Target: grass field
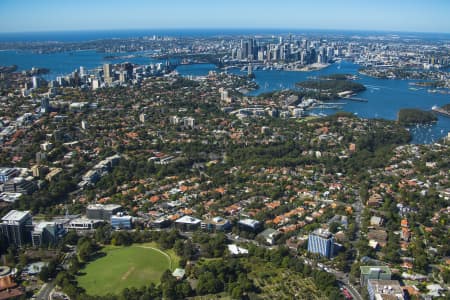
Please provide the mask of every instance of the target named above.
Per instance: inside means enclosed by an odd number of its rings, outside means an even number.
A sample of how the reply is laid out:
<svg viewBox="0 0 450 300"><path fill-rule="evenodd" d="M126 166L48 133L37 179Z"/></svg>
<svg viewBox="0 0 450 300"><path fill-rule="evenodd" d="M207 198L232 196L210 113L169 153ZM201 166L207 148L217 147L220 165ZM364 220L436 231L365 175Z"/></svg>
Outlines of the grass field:
<svg viewBox="0 0 450 300"><path fill-rule="evenodd" d="M84 288L89 295L105 295L109 293L116 294L120 293L124 288L145 286L151 282L158 284L161 276L164 271L168 269L174 270L177 267L179 259L172 250L166 251L159 250L154 243L149 243L145 244L137 244L127 247L106 246L102 251L107 255L89 263L85 268L81 270L82 275L78 276L77 279L80 287Z"/></svg>

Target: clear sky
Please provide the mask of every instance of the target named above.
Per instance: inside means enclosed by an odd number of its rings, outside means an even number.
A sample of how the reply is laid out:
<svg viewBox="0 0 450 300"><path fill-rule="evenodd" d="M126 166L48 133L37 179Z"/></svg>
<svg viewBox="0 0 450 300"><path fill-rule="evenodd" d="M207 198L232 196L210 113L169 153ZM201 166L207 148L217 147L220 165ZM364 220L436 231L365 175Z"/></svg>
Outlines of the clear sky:
<svg viewBox="0 0 450 300"><path fill-rule="evenodd" d="M58 31L63 30L150 29L197 28L249 28L282 29L334 29L433 32L441 32L450 33L450 0L281 0L122 0L0 0L0 32Z"/></svg>

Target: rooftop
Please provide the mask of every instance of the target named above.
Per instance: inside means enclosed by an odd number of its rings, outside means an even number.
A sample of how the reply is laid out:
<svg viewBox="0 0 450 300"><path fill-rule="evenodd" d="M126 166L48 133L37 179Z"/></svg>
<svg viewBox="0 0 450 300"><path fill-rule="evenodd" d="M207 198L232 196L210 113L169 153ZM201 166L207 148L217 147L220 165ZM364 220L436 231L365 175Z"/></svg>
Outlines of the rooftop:
<svg viewBox="0 0 450 300"><path fill-rule="evenodd" d="M391 271L389 267L385 266L362 266L360 267L361 273L362 275L366 275L370 273L371 272L378 272L380 271L387 274L391 274Z"/></svg>
<svg viewBox="0 0 450 300"><path fill-rule="evenodd" d="M100 204L91 204L89 205L88 205L87 209L94 210L111 210L111 211L116 209L121 208L121 205L113 204L104 204L106 205Z"/></svg>
<svg viewBox="0 0 450 300"><path fill-rule="evenodd" d="M201 222L201 220L190 216L184 216L175 221L177 223L196 224L202 223Z"/></svg>
<svg viewBox="0 0 450 300"><path fill-rule="evenodd" d="M179 278L180 278L184 277L185 273L185 269L177 268L173 271L172 276Z"/></svg>
<svg viewBox="0 0 450 300"><path fill-rule="evenodd" d="M244 219L239 221L239 223L252 227L254 227L259 226L260 222L257 220L251 219L247 218L249 219Z"/></svg>
<svg viewBox="0 0 450 300"><path fill-rule="evenodd" d="M48 226L55 226L56 223L54 222L48 222L44 221L44 222L35 223L33 224L34 226L34 232L41 232Z"/></svg>
<svg viewBox="0 0 450 300"><path fill-rule="evenodd" d="M264 238L271 238L275 235L281 233L276 230L272 228L269 228L265 230L258 235L261 236Z"/></svg>
<svg viewBox="0 0 450 300"><path fill-rule="evenodd" d="M120 220L131 220L132 218L131 216L127 215L115 215L111 216L111 219Z"/></svg>
<svg viewBox="0 0 450 300"><path fill-rule="evenodd" d="M25 181L26 180L22 177L15 177L11 179L10 178L9 183L19 184Z"/></svg>
<svg viewBox="0 0 450 300"><path fill-rule="evenodd" d="M374 293L376 293L384 295L388 295L403 294L403 291L398 280L378 280L372 279L367 282L372 286Z"/></svg>
<svg viewBox="0 0 450 300"><path fill-rule="evenodd" d="M5 276L11 273L11 268L7 266L0 266L0 277L3 276Z"/></svg>
<svg viewBox="0 0 450 300"><path fill-rule="evenodd" d="M227 219L220 217L215 217L211 219L205 221L205 223L209 223L219 225L223 225L229 222Z"/></svg>
<svg viewBox="0 0 450 300"><path fill-rule="evenodd" d="M228 244L228 250L229 250L231 254L235 255L244 254L248 254L248 250L240 247L234 244L230 244L229 246Z"/></svg>
<svg viewBox="0 0 450 300"><path fill-rule="evenodd" d="M332 234L327 230L320 228L319 228L315 230L311 233L313 234L322 238L323 238L327 239L332 237Z"/></svg>
<svg viewBox="0 0 450 300"><path fill-rule="evenodd" d="M76 218L71 220L70 223L73 224L91 224L102 223L103 221L104 220L99 220L83 218L83 217L81 218Z"/></svg>
<svg viewBox="0 0 450 300"><path fill-rule="evenodd" d="M3 167L1 168L0 169L0 175L6 175L12 172L14 172L17 170L13 168Z"/></svg>
<svg viewBox="0 0 450 300"><path fill-rule="evenodd" d="M20 221L29 216L29 211L25 211L11 210L3 217L2 216L2 221Z"/></svg>

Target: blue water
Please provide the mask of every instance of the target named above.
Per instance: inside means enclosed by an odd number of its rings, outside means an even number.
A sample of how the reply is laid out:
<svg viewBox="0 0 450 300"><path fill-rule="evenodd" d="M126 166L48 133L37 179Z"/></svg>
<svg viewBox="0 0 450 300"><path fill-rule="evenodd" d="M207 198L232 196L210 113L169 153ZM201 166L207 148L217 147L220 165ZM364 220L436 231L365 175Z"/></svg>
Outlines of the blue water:
<svg viewBox="0 0 450 300"><path fill-rule="evenodd" d="M220 72L220 70L213 64L194 64L190 65L181 65L177 67L176 71L182 76L204 76L208 75L209 71L215 71Z"/></svg>
<svg viewBox="0 0 450 300"><path fill-rule="evenodd" d="M378 79L358 74L359 66L355 64L345 61L339 64L334 64L327 68L318 71L304 72L300 72L269 70L254 70L255 80L261 88L252 92L248 95L258 95L262 93L278 90L287 89L295 89L295 83L306 80L311 76L318 76L337 73L346 73L358 75L359 79L355 80L365 85L367 90L358 94L358 98L363 98L368 100L368 102L356 102L345 100L332 102L339 102L346 103L343 107L344 111L355 113L359 116L365 118L380 118L392 120L396 120L398 111L403 108L416 108L426 110L430 110L433 105L441 106L450 103L450 95L428 93L426 88L415 91L410 90L409 80L392 80ZM414 127L410 128L413 138L412 143L430 143L437 140L442 137L447 135L450 129L450 118L439 115L437 124ZM193 65L189 66L184 66L177 69L182 76L193 75L198 76L207 75L208 71L216 67L213 65ZM332 115L337 110L329 109L314 111ZM246 72L233 68L230 72L241 75L246 75Z"/></svg>
<svg viewBox="0 0 450 300"><path fill-rule="evenodd" d="M371 35L397 35L403 37L412 39L433 40L450 40L450 34L444 33L425 33L403 32L375 31L345 30L331 30L287 28L283 29L263 28L230 29L230 28L197 29L193 28L185 29L141 29L119 30L96 30L74 31L25 32L7 33L0 33L0 42L41 42L46 41L69 42L77 42L116 38L138 38L146 36L153 36L192 37L228 36L247 35L279 35L296 34L300 35L325 37L330 36L359 36L363 37Z"/></svg>
<svg viewBox="0 0 450 300"><path fill-rule="evenodd" d="M343 107L344 111L352 112L363 118L381 118L395 120L398 110L402 108L418 108L428 110L434 105L440 106L450 103L450 95L434 94L428 93L426 89L415 91L409 90L409 80L386 80L373 78L361 75L357 81L367 86L367 90L357 95L369 101L363 102L341 101L346 103ZM19 51L0 51L0 65L18 65L19 70L27 70L33 67L46 67L52 71L45 78L50 79L67 74L82 66L88 69L93 69L105 63L117 63L127 61L139 64L147 64L159 62L148 57L139 57L110 60L105 60L104 56L110 54L100 53L90 50L48 54L41 54ZM310 76L317 76L335 73L344 73L357 74L358 65L348 62L343 62L319 71L303 72L296 72L269 70L255 70L255 80L261 88L249 94L256 95L270 91L295 88L295 83L306 79ZM429 143L447 135L450 129L450 118L441 116L436 124L411 128L413 136L413 143ZM176 69L181 75L206 76L210 70L218 70L214 64L199 64L197 65L181 65ZM114 55L126 56L132 54L146 55L146 53L115 53ZM246 73L234 68L230 72L243 75ZM323 113L331 114L337 110L322 110Z"/></svg>

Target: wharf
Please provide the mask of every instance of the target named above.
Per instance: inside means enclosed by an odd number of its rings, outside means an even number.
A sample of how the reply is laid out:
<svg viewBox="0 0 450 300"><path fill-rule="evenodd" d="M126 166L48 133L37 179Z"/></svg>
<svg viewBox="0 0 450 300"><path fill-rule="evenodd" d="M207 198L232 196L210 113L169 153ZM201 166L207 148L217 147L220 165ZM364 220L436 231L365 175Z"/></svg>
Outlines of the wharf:
<svg viewBox="0 0 450 300"><path fill-rule="evenodd" d="M439 107L433 107L432 110L433 112L443 115L443 116L450 117L450 112L447 111Z"/></svg>
<svg viewBox="0 0 450 300"><path fill-rule="evenodd" d="M368 100L363 98L353 97L341 97L340 99L353 101L358 102L368 102Z"/></svg>

